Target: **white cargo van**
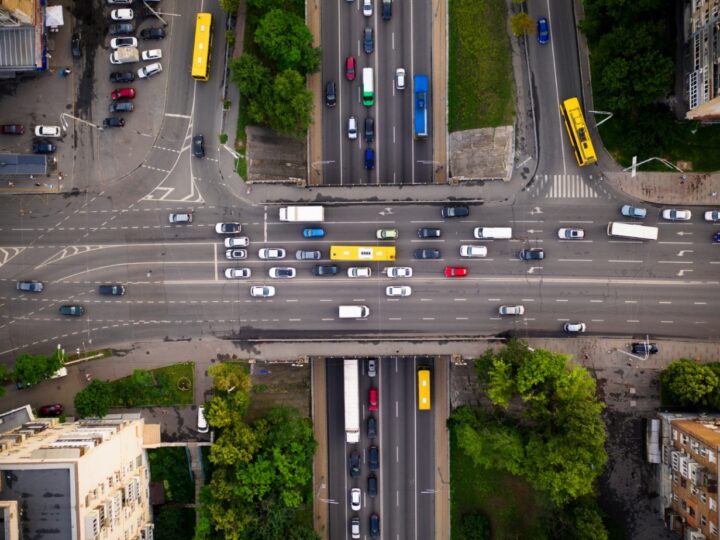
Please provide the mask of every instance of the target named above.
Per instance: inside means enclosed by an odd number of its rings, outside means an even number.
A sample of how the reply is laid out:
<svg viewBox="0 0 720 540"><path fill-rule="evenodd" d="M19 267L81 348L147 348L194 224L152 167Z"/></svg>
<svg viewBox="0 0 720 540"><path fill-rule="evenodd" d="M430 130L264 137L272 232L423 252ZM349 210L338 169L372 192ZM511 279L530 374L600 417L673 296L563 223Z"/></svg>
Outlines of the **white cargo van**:
<svg viewBox="0 0 720 540"><path fill-rule="evenodd" d="M474 237L478 239L512 239L512 228L508 227L478 227L474 229Z"/></svg>
<svg viewBox="0 0 720 540"><path fill-rule="evenodd" d="M340 319L347 318L357 319L360 318L367 318L370 311L368 307L363 305L342 305L338 307L338 314Z"/></svg>
<svg viewBox="0 0 720 540"><path fill-rule="evenodd" d="M461 245L460 249L460 253L461 257L473 258L480 257L487 257L487 246Z"/></svg>

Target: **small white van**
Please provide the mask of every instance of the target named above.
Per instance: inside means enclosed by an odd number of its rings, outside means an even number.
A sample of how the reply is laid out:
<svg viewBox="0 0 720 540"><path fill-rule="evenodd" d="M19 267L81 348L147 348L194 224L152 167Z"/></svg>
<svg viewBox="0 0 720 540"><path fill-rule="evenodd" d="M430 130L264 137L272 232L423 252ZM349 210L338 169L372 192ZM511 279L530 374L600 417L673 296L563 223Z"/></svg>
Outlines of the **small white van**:
<svg viewBox="0 0 720 540"><path fill-rule="evenodd" d="M197 431L200 433L206 433L210 430L204 413L204 407L200 406L202 407L198 407Z"/></svg>
<svg viewBox="0 0 720 540"><path fill-rule="evenodd" d="M362 305L342 305L338 307L338 314L339 318L344 319L363 319L368 317L370 312L369 307Z"/></svg>
<svg viewBox="0 0 720 540"><path fill-rule="evenodd" d="M487 246L461 245L460 249L460 253L461 257L471 258L486 257L487 255Z"/></svg>
<svg viewBox="0 0 720 540"><path fill-rule="evenodd" d="M474 229L474 237L478 239L512 239L512 228L508 227L478 227Z"/></svg>

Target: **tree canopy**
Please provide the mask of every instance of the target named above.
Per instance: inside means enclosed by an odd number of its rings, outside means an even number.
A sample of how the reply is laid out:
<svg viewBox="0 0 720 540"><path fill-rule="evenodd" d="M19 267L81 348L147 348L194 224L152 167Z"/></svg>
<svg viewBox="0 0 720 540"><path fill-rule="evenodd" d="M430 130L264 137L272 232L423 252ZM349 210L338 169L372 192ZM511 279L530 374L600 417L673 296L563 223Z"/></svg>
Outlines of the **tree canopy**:
<svg viewBox="0 0 720 540"><path fill-rule="evenodd" d="M41 355L32 355L28 353L22 353L16 358L13 369L13 377L14 381L30 385L35 384L50 377L61 368L63 364L61 351L57 350L51 356Z"/></svg>
<svg viewBox="0 0 720 540"><path fill-rule="evenodd" d="M107 381L95 379L86 387L75 395L74 402L75 411L81 417L102 417L106 415L113 403L113 396L112 385Z"/></svg>
<svg viewBox="0 0 720 540"><path fill-rule="evenodd" d="M669 364L661 376L661 383L671 405L720 408L720 364L700 364L688 359L680 359Z"/></svg>

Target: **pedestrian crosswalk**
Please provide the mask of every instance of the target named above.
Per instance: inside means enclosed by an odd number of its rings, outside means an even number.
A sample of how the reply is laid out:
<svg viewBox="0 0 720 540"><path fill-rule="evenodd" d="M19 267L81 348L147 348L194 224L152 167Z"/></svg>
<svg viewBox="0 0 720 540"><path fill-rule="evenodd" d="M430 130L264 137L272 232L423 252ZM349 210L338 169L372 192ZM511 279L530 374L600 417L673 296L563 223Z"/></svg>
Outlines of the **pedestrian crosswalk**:
<svg viewBox="0 0 720 540"><path fill-rule="evenodd" d="M611 198L611 196L605 188L601 180L598 176L589 179L579 175L551 174L553 175L536 175L534 183L530 191L533 198Z"/></svg>

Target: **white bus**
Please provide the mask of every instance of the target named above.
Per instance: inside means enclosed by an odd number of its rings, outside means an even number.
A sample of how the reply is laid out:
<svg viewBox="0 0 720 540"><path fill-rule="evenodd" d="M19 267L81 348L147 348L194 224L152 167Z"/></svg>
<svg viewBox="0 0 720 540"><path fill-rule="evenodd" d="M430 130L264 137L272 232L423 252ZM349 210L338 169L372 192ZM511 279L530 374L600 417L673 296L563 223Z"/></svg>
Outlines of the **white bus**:
<svg viewBox="0 0 720 540"><path fill-rule="evenodd" d="M373 70L372 68L363 68L362 77L362 102L364 106L372 106L374 103L374 93Z"/></svg>
<svg viewBox="0 0 720 540"><path fill-rule="evenodd" d="M611 237L618 237L643 240L657 240L658 236L658 228L656 227L635 224L616 222L609 222L607 229L607 234Z"/></svg>

